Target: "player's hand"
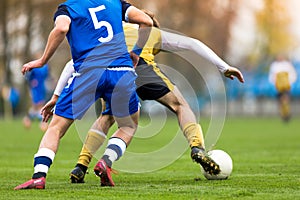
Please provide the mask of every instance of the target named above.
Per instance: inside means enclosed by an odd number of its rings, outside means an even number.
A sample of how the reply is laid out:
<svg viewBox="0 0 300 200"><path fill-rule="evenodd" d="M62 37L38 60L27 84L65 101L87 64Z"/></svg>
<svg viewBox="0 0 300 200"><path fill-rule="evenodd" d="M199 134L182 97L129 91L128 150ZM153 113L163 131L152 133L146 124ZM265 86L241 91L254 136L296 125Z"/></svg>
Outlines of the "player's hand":
<svg viewBox="0 0 300 200"><path fill-rule="evenodd" d="M42 59L38 59L27 63L23 65L22 70L21 70L23 75L27 72L32 70L34 68L39 68L43 66L45 64L40 60Z"/></svg>
<svg viewBox="0 0 300 200"><path fill-rule="evenodd" d="M42 116L42 121L44 122L48 122L48 120L52 117L53 113L53 110L58 98L58 96L57 95L53 95L51 99L44 105L46 106L43 106L40 112Z"/></svg>
<svg viewBox="0 0 300 200"><path fill-rule="evenodd" d="M139 56L132 51L130 53L131 60L132 58L134 68L136 68L137 65L139 61Z"/></svg>
<svg viewBox="0 0 300 200"><path fill-rule="evenodd" d="M242 83L244 83L244 79L242 74L238 69L234 67L231 67L224 72L224 76L231 79L232 81L234 78L235 77Z"/></svg>

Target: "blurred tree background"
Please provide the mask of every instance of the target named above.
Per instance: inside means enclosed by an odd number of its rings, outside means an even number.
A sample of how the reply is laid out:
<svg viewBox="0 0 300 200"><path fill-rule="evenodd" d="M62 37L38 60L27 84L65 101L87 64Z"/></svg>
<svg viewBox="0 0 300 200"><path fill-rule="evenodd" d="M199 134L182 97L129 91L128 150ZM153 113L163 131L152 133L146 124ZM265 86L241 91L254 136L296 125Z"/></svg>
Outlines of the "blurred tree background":
<svg viewBox="0 0 300 200"><path fill-rule="evenodd" d="M127 0L137 7L144 8L153 12L161 23L162 28L173 30L198 39L206 44L218 54L223 59L233 65L238 65L242 70L244 67L256 68L262 61L269 60L275 55L280 52L288 53L295 48L295 35L290 31L291 20L290 11L287 6L291 0L282 1L278 0L255 0L251 1L241 0L155 0L148 1L133 0ZM20 72L21 67L24 62L29 61L34 53L44 48L49 33L53 26L53 15L59 3L64 2L61 0L0 0L0 79L0 90L5 86L14 87L19 90L21 98L21 102L18 109L21 114L29 104L28 91L24 78ZM159 61L171 66L179 71L190 80L195 83L196 91L200 91L204 88L197 82L201 81L201 77L195 77L191 67L182 67L190 64L179 58L169 57L171 56L163 54L159 57ZM70 52L66 41L50 61L51 74L56 81L66 61L70 59ZM1 97L0 106L0 115L4 114L6 109L5 101ZM237 36L241 38L241 42L248 41L248 45L244 45L238 41ZM254 22L243 21L248 16Z"/></svg>
<svg viewBox="0 0 300 200"><path fill-rule="evenodd" d="M295 48L295 44L292 42L296 40L295 39L294 35L289 31L289 27L291 23L291 17L287 9L285 1L271 0L264 0L264 7L256 13L257 28L260 37L258 38L262 55L261 53L261 58L268 58L269 56L273 57L280 53L284 53L288 52L294 48Z"/></svg>
<svg viewBox="0 0 300 200"><path fill-rule="evenodd" d="M231 26L235 19L238 6L241 1L237 0L209 0L205 1L193 0L167 0L161 1L157 0L147 1L131 0L131 2L141 8L147 9L155 13L163 28L169 28L198 39L204 42L216 52L219 56L224 58L228 47L228 43L230 39L230 32Z"/></svg>
<svg viewBox="0 0 300 200"><path fill-rule="evenodd" d="M17 90L21 98L20 102L17 109L20 113L24 113L30 104L28 85L26 84L25 79L20 70L23 64L24 63L32 59L34 54L39 51L43 50L47 40L47 36L53 27L53 15L58 4L62 2L61 0L0 0L0 13L1 17L0 22L0 28L1 32L0 39L0 47L1 51L0 58L0 89L2 92L0 104L0 114L5 114L3 115L11 118L9 101L8 103L2 98L7 94L3 94L5 88L13 88ZM65 61L70 58L68 46L65 43L59 50L50 62L53 66L51 70L53 75L58 75L62 68L54 66L59 65L64 66ZM59 52L64 52L58 56Z"/></svg>

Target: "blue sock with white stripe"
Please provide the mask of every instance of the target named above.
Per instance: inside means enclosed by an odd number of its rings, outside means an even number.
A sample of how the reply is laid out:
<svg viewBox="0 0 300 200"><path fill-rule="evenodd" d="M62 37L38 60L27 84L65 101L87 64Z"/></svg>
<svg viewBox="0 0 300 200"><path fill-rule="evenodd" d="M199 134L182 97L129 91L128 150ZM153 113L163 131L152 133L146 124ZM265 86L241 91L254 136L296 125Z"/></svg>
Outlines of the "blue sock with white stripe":
<svg viewBox="0 0 300 200"><path fill-rule="evenodd" d="M124 153L126 149L126 144L122 139L118 138L111 138L109 141L103 156L102 158L106 163L109 167L111 167L113 162L119 159Z"/></svg>
<svg viewBox="0 0 300 200"><path fill-rule="evenodd" d="M46 177L46 176L51 165L54 159L55 155L55 153L51 150L47 148L42 148L38 150L34 157L34 173L32 177L34 179L42 177Z"/></svg>

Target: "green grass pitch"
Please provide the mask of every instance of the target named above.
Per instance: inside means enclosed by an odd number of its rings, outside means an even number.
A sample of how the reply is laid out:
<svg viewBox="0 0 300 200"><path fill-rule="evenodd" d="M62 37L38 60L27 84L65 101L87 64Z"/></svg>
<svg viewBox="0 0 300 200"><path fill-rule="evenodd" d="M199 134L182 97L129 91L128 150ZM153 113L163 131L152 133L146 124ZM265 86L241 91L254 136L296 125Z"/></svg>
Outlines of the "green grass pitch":
<svg viewBox="0 0 300 200"><path fill-rule="evenodd" d="M21 120L9 121L0 121L1 138L0 143L1 148L0 171L1 182L0 199L52 199L140 199L205 199L209 200L216 199L261 199L265 200L300 199L300 118L294 118L289 124L285 124L276 118L261 118L257 119L251 118L235 118L226 120L222 134L215 148L224 150L230 154L233 160L234 171L228 180L218 181L208 181L201 175L199 166L191 161L188 150L177 160L172 164L162 169L149 173L129 173L121 172L117 175L113 175L116 186L112 188L103 188L99 186L99 178L94 176L92 170L96 162L95 158L92 162L84 184L70 184L69 179L69 172L74 168L82 143L73 125L69 131L62 140L58 153L48 175L45 190L29 190L13 191L14 187L28 180L32 174L33 156L36 152L42 135L36 123L30 130L24 130ZM165 137L153 142L153 145L159 145L159 141L168 140L173 131L178 128L176 119L169 118L162 131L168 133ZM134 141L129 148L134 149L150 148L151 144L139 146ZM208 126L208 120L202 122L204 131Z"/></svg>

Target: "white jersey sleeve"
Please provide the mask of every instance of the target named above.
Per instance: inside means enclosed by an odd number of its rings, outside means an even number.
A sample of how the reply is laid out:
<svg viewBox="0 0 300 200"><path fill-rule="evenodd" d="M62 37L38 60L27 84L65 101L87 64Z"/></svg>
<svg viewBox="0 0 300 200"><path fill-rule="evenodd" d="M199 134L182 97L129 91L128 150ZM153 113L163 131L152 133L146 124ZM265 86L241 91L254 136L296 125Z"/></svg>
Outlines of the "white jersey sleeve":
<svg viewBox="0 0 300 200"><path fill-rule="evenodd" d="M73 65L73 60L70 60L65 66L63 70L57 83L57 85L54 92L55 95L60 96L61 93L64 87L66 86L69 79L75 71Z"/></svg>
<svg viewBox="0 0 300 200"><path fill-rule="evenodd" d="M129 18L128 15L130 11L130 10L134 8L135 7L132 6L128 7L126 10L124 18L125 16L125 22L129 22Z"/></svg>
<svg viewBox="0 0 300 200"><path fill-rule="evenodd" d="M206 59L213 64L217 66L218 70L223 73L227 70L230 66L213 52L210 48L203 43L198 40L185 36L168 32L166 31L161 30L161 39L162 37L161 45L161 49L165 51L175 52L177 51L190 50L201 56Z"/></svg>

